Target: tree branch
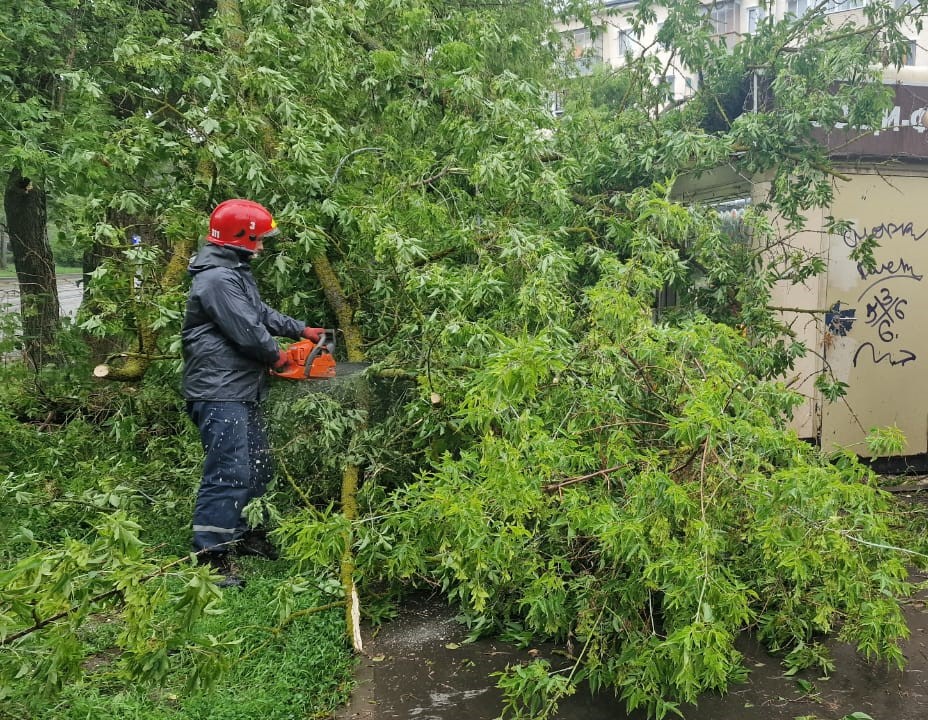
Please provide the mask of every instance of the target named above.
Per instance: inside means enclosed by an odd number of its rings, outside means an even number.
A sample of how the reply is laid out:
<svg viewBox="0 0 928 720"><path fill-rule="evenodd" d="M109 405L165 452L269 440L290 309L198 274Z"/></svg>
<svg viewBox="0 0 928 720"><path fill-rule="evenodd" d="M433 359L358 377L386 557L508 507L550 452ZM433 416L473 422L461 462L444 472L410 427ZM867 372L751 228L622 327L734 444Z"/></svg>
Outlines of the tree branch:
<svg viewBox="0 0 928 720"><path fill-rule="evenodd" d="M601 470L585 475L571 478L555 483L551 483L542 487L542 490L549 493L556 492L566 487L599 477L611 474L629 466L628 463Z"/></svg>
<svg viewBox="0 0 928 720"><path fill-rule="evenodd" d="M425 185L429 185L447 175L452 174L468 174L469 171L465 168L455 167L447 167L430 177L417 181L409 185L410 188L420 187Z"/></svg>
<svg viewBox="0 0 928 720"><path fill-rule="evenodd" d="M0 639L0 647L10 645L22 638L40 630L80 610L81 605L76 605L38 622L37 620L34 625ZM137 584L142 584L162 575L169 569L188 560L190 556L185 556L162 566L157 570L140 578ZM100 593L88 599L87 604L93 604L121 594L123 589L115 588ZM206 551L198 551L195 555Z"/></svg>

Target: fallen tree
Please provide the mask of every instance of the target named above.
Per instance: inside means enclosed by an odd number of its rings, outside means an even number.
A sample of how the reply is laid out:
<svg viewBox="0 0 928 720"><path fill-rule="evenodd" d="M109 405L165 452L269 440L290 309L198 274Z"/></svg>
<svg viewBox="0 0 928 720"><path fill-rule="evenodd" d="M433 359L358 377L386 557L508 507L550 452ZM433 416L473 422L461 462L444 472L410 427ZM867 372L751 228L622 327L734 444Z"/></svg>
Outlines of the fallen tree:
<svg viewBox="0 0 928 720"><path fill-rule="evenodd" d="M906 631L894 599L911 590L887 520L889 501L852 456L825 457L785 429L797 398L775 381L805 349L791 339L769 306L771 282L787 275L799 282L822 269L819 259L791 254L773 230L772 214L798 229L807 210L829 205L838 176L811 131L816 122L877 126L886 95L878 80L878 61L900 62L907 48L902 26L920 11L876 2L855 28L830 26L822 11L773 23L728 52L696 2L675 2L660 38L676 61L701 69L703 85L687 102L677 103L653 78L663 68L648 54L622 68L570 78L552 9L542 1L486 7L412 1L408 3L241 4L241 37L230 43L228 18L200 17L196 28L170 20L159 42L147 46L128 35L116 52L127 102L122 135L105 145L106 179L92 200L73 199L72 221L84 234L121 236L97 208L115 205L155 219L166 239L199 237L210 205L223 197L248 196L272 208L286 234L255 265L268 304L346 333L349 356L402 369L416 381L383 403L306 399L285 390L275 413L287 413L295 432L278 451L305 507L284 519L279 535L301 567L340 574L343 588L437 586L462 607L476 633L516 626L526 637L551 638L580 649L570 681L549 686L548 708L580 681L611 687L655 716L744 677L733 637L750 628L795 666L827 661L817 638L838 632L868 656L901 661L897 643ZM100 297L138 292L157 342L141 342L142 354L169 355L182 309L182 283L140 294L163 273L164 254L137 252L97 273ZM770 183L767 202L746 214L751 244L727 236L715 209L675 201L674 180L725 164ZM113 302L81 318L87 331L125 333L132 303ZM778 106L744 114L744 83L762 67ZM555 119L547 108L551 88L567 90L564 114ZM653 298L670 287L678 306L656 317ZM654 4L644 1L637 12L646 23ZM886 450L894 438L877 434L873 441ZM339 496L344 512L324 509ZM583 16L586 2L565 9Z"/></svg>

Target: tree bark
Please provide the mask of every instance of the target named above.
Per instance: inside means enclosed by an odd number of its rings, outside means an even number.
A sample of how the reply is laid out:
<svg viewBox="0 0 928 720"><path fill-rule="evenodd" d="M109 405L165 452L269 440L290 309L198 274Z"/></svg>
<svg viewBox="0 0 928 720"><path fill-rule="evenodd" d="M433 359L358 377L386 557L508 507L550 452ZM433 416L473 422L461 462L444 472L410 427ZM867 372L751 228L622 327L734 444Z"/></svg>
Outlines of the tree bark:
<svg viewBox="0 0 928 720"><path fill-rule="evenodd" d="M356 652L363 652L363 646L360 628L360 600L354 580L355 567L352 526L358 515L357 495L360 481L360 467L350 462L343 469L341 492L342 513L348 521L348 528L343 539L344 543L340 567L340 576L346 599L345 617L347 634ZM336 316L338 325L345 339L348 362L360 362L364 360L361 331L355 322L353 306L347 297L326 255L322 253L313 258L313 267L328 302ZM370 403L366 389L358 399L359 408L367 415Z"/></svg>
<svg viewBox="0 0 928 720"><path fill-rule="evenodd" d="M59 323L60 310L54 261L47 231L47 205L45 191L24 175L19 168L14 168L9 175L4 196L4 205L11 248L19 285L24 349L24 357L34 368L39 368L51 357Z"/></svg>

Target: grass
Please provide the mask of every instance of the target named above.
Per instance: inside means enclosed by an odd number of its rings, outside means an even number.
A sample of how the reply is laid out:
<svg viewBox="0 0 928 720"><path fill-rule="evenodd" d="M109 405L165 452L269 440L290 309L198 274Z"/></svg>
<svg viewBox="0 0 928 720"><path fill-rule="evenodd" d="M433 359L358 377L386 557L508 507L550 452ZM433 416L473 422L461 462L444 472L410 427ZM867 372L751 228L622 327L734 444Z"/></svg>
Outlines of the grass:
<svg viewBox="0 0 928 720"><path fill-rule="evenodd" d="M209 692L188 691L183 661L158 687L127 680L115 642L123 623L115 612L93 616L81 629L84 675L55 695L43 700L31 694L36 688L14 678L0 676L0 719L70 720L102 718L152 720L283 720L287 718L324 718L345 703L351 691L355 661L344 630L344 612L341 607L294 616L283 628L275 606L279 587L300 583L287 614L334 603L332 578L294 577L295 567L285 559L271 562L248 558L241 563L247 587L225 590L216 611L199 619L195 635L231 641L221 659L227 668ZM96 494L130 488L122 505L144 529L140 535L152 556L167 561L189 552L190 520L202 453L196 431L184 416L173 389L156 379L128 394L89 387L86 397L62 377L60 393L87 405L86 413L57 427L23 422L16 418L47 416L36 395L14 377L4 377L8 390L0 402L0 473L35 499L24 503L11 496L0 508L0 528L28 527L40 545L55 546L68 536L80 537L86 534L88 516L99 511L87 506L87 493ZM34 550L13 532L0 533L0 571ZM54 382L43 389L51 398L59 394ZM178 660L194 650L181 650Z"/></svg>
<svg viewBox="0 0 928 720"><path fill-rule="evenodd" d="M234 642L224 654L223 663L227 668L208 692L188 691L183 665L158 686L126 682L114 642L122 626L118 616L99 616L84 626L85 672L80 681L66 686L61 693L43 700L15 693L0 702L0 719L67 720L106 718L148 720L285 720L291 718L327 718L349 698L353 683L354 658L346 638L342 606L298 616L299 611L333 604L338 598L330 594L321 579L293 577L293 567L287 560L267 561L248 557L240 562L247 585L242 589L225 589L215 612L199 620L196 635ZM189 503L180 502L177 514L158 524L153 516L143 519L147 544L168 555L185 552ZM278 588L284 583L299 582L306 590L298 594L289 613L298 614L283 627L274 607Z"/></svg>
<svg viewBox="0 0 928 720"><path fill-rule="evenodd" d="M291 718L324 718L348 700L354 663L346 644L341 608L308 615L293 622L277 636L267 631L278 623L271 611L277 583L288 574L287 562L267 563L255 560L247 565L248 585L244 590L231 589L223 592L222 614L209 617L203 624L202 632L219 637L237 633L243 639L231 660L231 667L212 691L203 693L186 693L184 677L175 675L161 687L127 686L120 680L116 665L105 651L98 654L100 665L86 675L81 683L70 686L50 705L30 716L40 720L75 720L89 718L110 718L148 720L255 720L285 720ZM320 590L307 591L299 607L316 607L331 601Z"/></svg>
<svg viewBox="0 0 928 720"><path fill-rule="evenodd" d="M57 276L81 274L83 272L81 267L56 266L55 271ZM11 260L5 268L0 268L0 278L16 278L16 272Z"/></svg>

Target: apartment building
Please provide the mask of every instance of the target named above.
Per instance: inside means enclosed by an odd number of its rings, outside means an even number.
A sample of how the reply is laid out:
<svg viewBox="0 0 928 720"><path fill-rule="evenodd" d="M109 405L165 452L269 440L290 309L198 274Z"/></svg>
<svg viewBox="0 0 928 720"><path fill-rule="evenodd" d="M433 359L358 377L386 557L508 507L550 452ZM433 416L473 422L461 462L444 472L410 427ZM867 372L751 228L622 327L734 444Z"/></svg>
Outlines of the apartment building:
<svg viewBox="0 0 928 720"><path fill-rule="evenodd" d="M865 457L870 455L864 439L871 428L897 425L908 439L901 460L912 466L928 469L928 333L922 333L921 310L928 308L928 146L928 28L919 33L912 26L906 66L886 70L883 82L894 87L895 103L871 134L851 141L844 128L822 128L823 138L845 180L836 180L834 205L809 214L807 228L796 236L783 229L793 247L824 257L828 271L800 286L784 285L776 288L773 305L784 308L783 319L810 351L785 381L806 398L791 423L800 436L819 441L824 448L847 447ZM667 11L658 8L655 24L635 34L626 14L637 4L626 0L606 2L595 31L577 23L561 28L565 43L572 48L582 74L601 64L619 67L630 54L655 53L668 68L667 76L654 78L654 83L666 83L677 101L696 91L697 73L674 63L657 38ZM730 46L761 28L764 22L821 9L836 26L853 19L864 20L862 10L867 0L728 0L703 4L719 36ZM709 202L736 223L739 212L766 199L769 178L743 176L730 167L722 167L697 179L682 177L674 188L681 201ZM825 371L847 385L847 396L839 402L826 402L814 386L814 377ZM850 258L854 247L865 237L877 238L876 269L865 269ZM841 236L825 231L828 215L849 220L853 227Z"/></svg>
<svg viewBox="0 0 928 720"><path fill-rule="evenodd" d="M575 23L564 28L565 43L572 47L581 73L590 72L596 65L605 64L617 67L623 64L627 55L654 54L664 61L670 60L669 55L656 40L667 14L666 8L657 7L657 21L640 34L635 32L626 16L637 4L636 0L612 0L603 3L603 11L597 19L598 27L592 28ZM757 0L721 0L703 3L719 37L731 46L744 36L754 34L765 20L778 20L789 14L800 17L822 5L831 22L839 24L848 20L862 20L862 9L868 0L774 0L768 3ZM669 75L654 80L668 84L674 99L681 99L692 93L697 81L696 72L677 63L671 63ZM920 33L913 27L911 31L910 49L906 62L909 67L928 67L928 27ZM896 7L913 3L917 0L895 0Z"/></svg>

